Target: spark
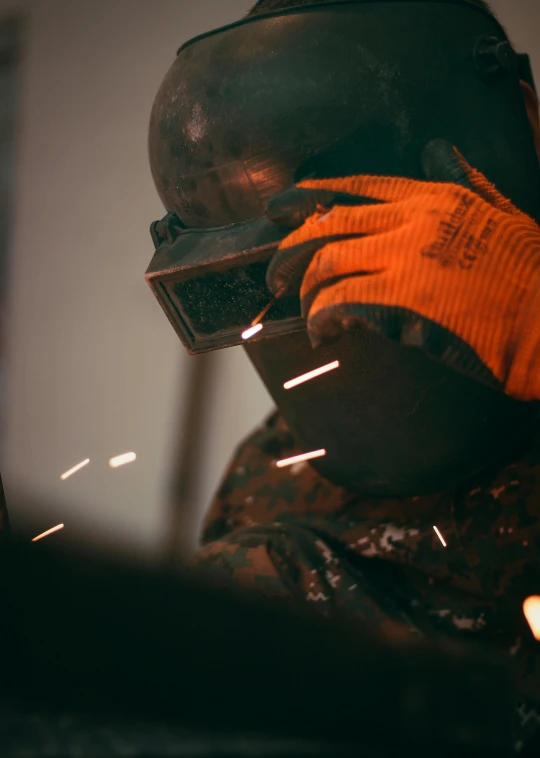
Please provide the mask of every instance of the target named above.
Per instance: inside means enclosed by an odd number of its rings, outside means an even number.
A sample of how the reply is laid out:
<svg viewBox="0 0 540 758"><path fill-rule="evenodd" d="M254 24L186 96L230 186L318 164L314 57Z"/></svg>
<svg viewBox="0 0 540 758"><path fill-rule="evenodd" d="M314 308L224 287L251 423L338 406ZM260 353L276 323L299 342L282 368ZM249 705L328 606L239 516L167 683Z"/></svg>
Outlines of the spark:
<svg viewBox="0 0 540 758"><path fill-rule="evenodd" d="M531 596L524 601L523 608L524 614L536 640L540 642L540 596Z"/></svg>
<svg viewBox="0 0 540 758"><path fill-rule="evenodd" d="M275 304L285 291L286 287L282 286L275 295L255 318L251 323L251 327L256 326Z"/></svg>
<svg viewBox="0 0 540 758"><path fill-rule="evenodd" d="M277 296L272 298L269 302L263 309L256 317L253 321L251 325L252 327L258 325L259 323L277 301Z"/></svg>
<svg viewBox="0 0 540 758"><path fill-rule="evenodd" d="M252 326L244 331L241 335L242 339L246 340L250 338L257 333L263 329L263 325L259 323L253 326Z"/></svg>
<svg viewBox="0 0 540 758"><path fill-rule="evenodd" d="M32 539L32 542L35 542L47 536L64 528L64 524L62 523L61 523L40 534Z"/></svg>
<svg viewBox="0 0 540 758"><path fill-rule="evenodd" d="M283 387L287 390L292 388L300 384L311 380L323 374L331 371L339 367L340 364L338 360L313 370L307 373L297 377L284 383Z"/></svg>
<svg viewBox="0 0 540 758"><path fill-rule="evenodd" d="M63 481L69 477L85 466L91 461L87 458L76 465L64 473L60 477Z"/></svg>
<svg viewBox="0 0 540 758"><path fill-rule="evenodd" d="M136 454L133 452L129 452L114 457L109 460L110 467L115 468L132 462L136 460Z"/></svg>
<svg viewBox="0 0 540 758"><path fill-rule="evenodd" d="M306 453L289 458L281 460L276 462L276 466L280 468L295 464L304 461L309 460L320 457L326 455L326 450L324 449L314 451L312 452Z"/></svg>
<svg viewBox="0 0 540 758"><path fill-rule="evenodd" d="M444 547L447 547L447 544L444 539L441 533L437 527L438 526L433 526L433 528L439 538L441 542Z"/></svg>

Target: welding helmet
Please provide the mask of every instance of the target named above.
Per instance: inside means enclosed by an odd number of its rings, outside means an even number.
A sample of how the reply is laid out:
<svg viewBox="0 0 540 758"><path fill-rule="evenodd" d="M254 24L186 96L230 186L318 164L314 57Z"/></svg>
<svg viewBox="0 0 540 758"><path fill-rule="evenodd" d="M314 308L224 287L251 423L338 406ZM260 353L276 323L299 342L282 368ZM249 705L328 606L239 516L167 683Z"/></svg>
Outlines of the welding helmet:
<svg viewBox="0 0 540 758"><path fill-rule="evenodd" d="M150 115L149 144L151 171L167 215L151 227L155 250L145 277L187 350L193 354L243 343L241 334L272 296L264 283L268 263L285 232L265 214L266 201L302 178L370 174L423 178L420 154L432 139L445 138L522 210L539 218L540 170L518 80L532 81L526 56L516 56L500 24L488 12L467 0L358 0L304 6L252 17L202 35L182 45L158 92ZM355 491L379 495L408 495L452 486L502 455L532 419L532 409L431 360L418 349L396 344L373 332L356 330L330 346L311 349L296 295L279 299L263 318L264 329L245 346L249 356L302 450L327 450L311 464L326 478ZM337 359L341 368L290 390L283 389L287 380Z"/></svg>

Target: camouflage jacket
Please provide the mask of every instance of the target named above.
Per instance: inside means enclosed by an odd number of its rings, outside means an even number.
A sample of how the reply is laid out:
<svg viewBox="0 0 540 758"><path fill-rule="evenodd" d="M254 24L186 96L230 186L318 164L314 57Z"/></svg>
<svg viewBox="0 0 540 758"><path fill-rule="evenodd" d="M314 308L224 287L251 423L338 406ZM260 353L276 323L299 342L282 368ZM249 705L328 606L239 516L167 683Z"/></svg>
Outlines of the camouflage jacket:
<svg viewBox="0 0 540 758"><path fill-rule="evenodd" d="M251 588L268 596L312 603L325 615L344 613L360 619L364 625L382 633L396 622L414 634L443 634L485 642L508 651L522 700L517 707L516 745L518 752L540 728L540 644L535 641L522 611L523 599L540 593L540 435L519 460L454 491L411 498L373 498L354 494L323 479L307 462L283 469L275 467L275 461L299 453L282 417L274 413L264 425L240 445L206 517L201 547L194 559L195 570L209 571L220 582Z"/></svg>

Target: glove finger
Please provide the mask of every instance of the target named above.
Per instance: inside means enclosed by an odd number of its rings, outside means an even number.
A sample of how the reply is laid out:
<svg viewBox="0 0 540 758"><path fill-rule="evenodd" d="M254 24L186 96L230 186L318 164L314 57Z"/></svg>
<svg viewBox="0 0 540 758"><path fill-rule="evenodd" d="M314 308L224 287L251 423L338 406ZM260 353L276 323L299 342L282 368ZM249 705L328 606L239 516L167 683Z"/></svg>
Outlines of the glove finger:
<svg viewBox="0 0 540 758"><path fill-rule="evenodd" d="M470 166L461 153L454 147L457 156L462 165L475 192L497 209L504 212L514 215L521 214L520 210L514 206L512 202L501 194L491 182L479 171Z"/></svg>
<svg viewBox="0 0 540 758"><path fill-rule="evenodd" d="M422 167L427 180L435 182L444 182L458 184L469 189L474 189L470 181L464 165L460 160L454 146L446 140L442 139L434 139L424 148L421 158Z"/></svg>
<svg viewBox="0 0 540 758"><path fill-rule="evenodd" d="M289 235L281 244L267 269L267 285L272 293L298 292L303 279L302 293L319 287L322 280L379 268L389 265L391 258L410 248L405 245L409 224L416 211L414 206L407 207L405 203L389 203L365 208L356 208L353 212L348 208L337 206L323 218L306 224Z"/></svg>
<svg viewBox="0 0 540 758"><path fill-rule="evenodd" d="M271 260L266 273L266 284L271 293L275 295L279 292L281 296L299 292L304 275L313 257L318 250L330 242L347 239L351 235L332 235L334 236L319 237L302 241L297 244L277 251Z"/></svg>
<svg viewBox="0 0 540 758"><path fill-rule="evenodd" d="M303 315L306 321L308 336L313 347L329 344L333 343L346 333L361 328L366 328L381 332L382 330L376 318L372 319L369 309L366 309L364 302L357 297L362 297L361 280L368 277L359 276L345 280L329 282L329 286L319 289L309 308L308 313ZM359 295L352 295L351 289L360 290ZM379 311L381 306L376 307Z"/></svg>
<svg viewBox="0 0 540 758"><path fill-rule="evenodd" d="M497 209L514 215L521 212L508 199L504 197L488 179L479 171L471 166L460 152L449 141L442 139L435 139L426 146L422 154L422 166L427 179L431 181L450 182L460 185L473 191Z"/></svg>
<svg viewBox="0 0 540 758"><path fill-rule="evenodd" d="M352 238L343 241L328 243L316 252L307 269L303 278L300 293L305 310L305 303L311 303L322 285L339 278L361 276L378 273L387 269L397 262L402 264L407 248L407 238L413 230L407 227L386 233Z"/></svg>
<svg viewBox="0 0 540 758"><path fill-rule="evenodd" d="M340 205L336 206L330 211L318 217L313 217L300 228L292 231L279 245L280 251L297 245L308 240L333 238L339 235L344 238L350 236L379 234L394 230L406 223L417 213L422 210L422 202L415 202L420 198L424 199L425 196L418 195L414 201L387 203L351 209Z"/></svg>
<svg viewBox="0 0 540 758"><path fill-rule="evenodd" d="M364 198L368 200L376 200L384 202L393 202L407 200L415 196L420 192L434 194L440 194L441 188L439 183L431 183L400 177L357 175L343 178L316 180L312 179L304 180L298 184L298 187L309 189L323 189Z"/></svg>
<svg viewBox="0 0 540 758"><path fill-rule="evenodd" d="M370 204L380 202L354 195L322 188L308 189L297 186L292 186L268 200L265 211L267 217L277 225L294 229L299 227L311 216L319 212L328 211L336 205L351 205Z"/></svg>
<svg viewBox="0 0 540 758"><path fill-rule="evenodd" d="M305 189L292 186L269 199L266 205L265 213L270 220L280 226L294 228L301 226L309 217L332 206L336 194L332 191L323 189Z"/></svg>
<svg viewBox="0 0 540 758"><path fill-rule="evenodd" d="M356 277L336 283L320 291L307 317L307 329L309 338L313 347L333 342L345 333L362 328L372 330L404 346L420 348L433 359L494 389L502 390L501 384L472 348L458 336L440 324L406 307L383 304L384 294L391 289L391 272L383 272L374 276Z"/></svg>
<svg viewBox="0 0 540 758"><path fill-rule="evenodd" d="M325 253L324 260L317 269L319 273L313 286L318 286L320 278L326 276L339 276L349 273L356 273L360 264L363 268L364 260L359 256L363 252L367 252L364 247L354 245L369 235L373 235L375 249L382 255L387 254L389 250L398 250L397 240L388 240L387 233L398 229L411 218L411 212L399 202L352 209L338 205L320 220L315 219L292 232L281 244L271 261L266 274L267 285L272 294L298 292L301 282L315 255L324 247Z"/></svg>

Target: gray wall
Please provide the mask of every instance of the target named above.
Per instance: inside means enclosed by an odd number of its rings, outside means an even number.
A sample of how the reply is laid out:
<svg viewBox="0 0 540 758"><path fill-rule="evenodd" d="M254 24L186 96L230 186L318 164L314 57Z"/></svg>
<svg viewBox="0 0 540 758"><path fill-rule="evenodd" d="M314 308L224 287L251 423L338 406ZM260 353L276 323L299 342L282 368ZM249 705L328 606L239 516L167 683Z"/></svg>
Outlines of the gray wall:
<svg viewBox="0 0 540 758"><path fill-rule="evenodd" d="M152 98L180 43L194 35L237 18L250 6L249 0L37 0L0 0L0 13L19 9L27 18L18 131L8 329L8 376L2 445L2 467L14 528L46 528L62 520L67 525L60 539L77 539L151 559L159 555L167 531L168 479L176 452L179 420L185 407L186 372L190 362L142 279L152 251L148 230L149 222L163 215L147 165L146 132ZM271 407L270 400L240 349L218 353L214 359L215 379L208 401L203 470L182 544L192 550L201 516L234 445ZM540 84L540 11L537 0L493 0L517 46L531 53ZM129 450L137 452L137 462L113 471L106 463L111 456ZM87 456L92 464L64 482L60 473Z"/></svg>
<svg viewBox="0 0 540 758"><path fill-rule="evenodd" d="M237 18L249 8L249 0L204 0L194 3L177 0L54 0L1 2L0 12L18 8L27 16L18 134L8 328L8 380L4 416L2 470L14 526L23 528L29 518L44 529L62 520L66 526L61 539L78 538L151 557L160 551L167 522L167 484L178 435L175 426L182 415L188 358L142 278L153 249L148 231L149 223L164 214L149 173L146 146L148 118L154 95L181 42L199 33ZM241 350L217 361L223 380L211 401L216 408L215 422L208 431L208 462L198 502L191 504L200 515L235 442L266 412L270 405ZM137 462L113 471L107 463L110 456L126 451L136 451ZM62 472L88 456L91 464L64 482L59 479ZM196 518L185 543L195 544Z"/></svg>

